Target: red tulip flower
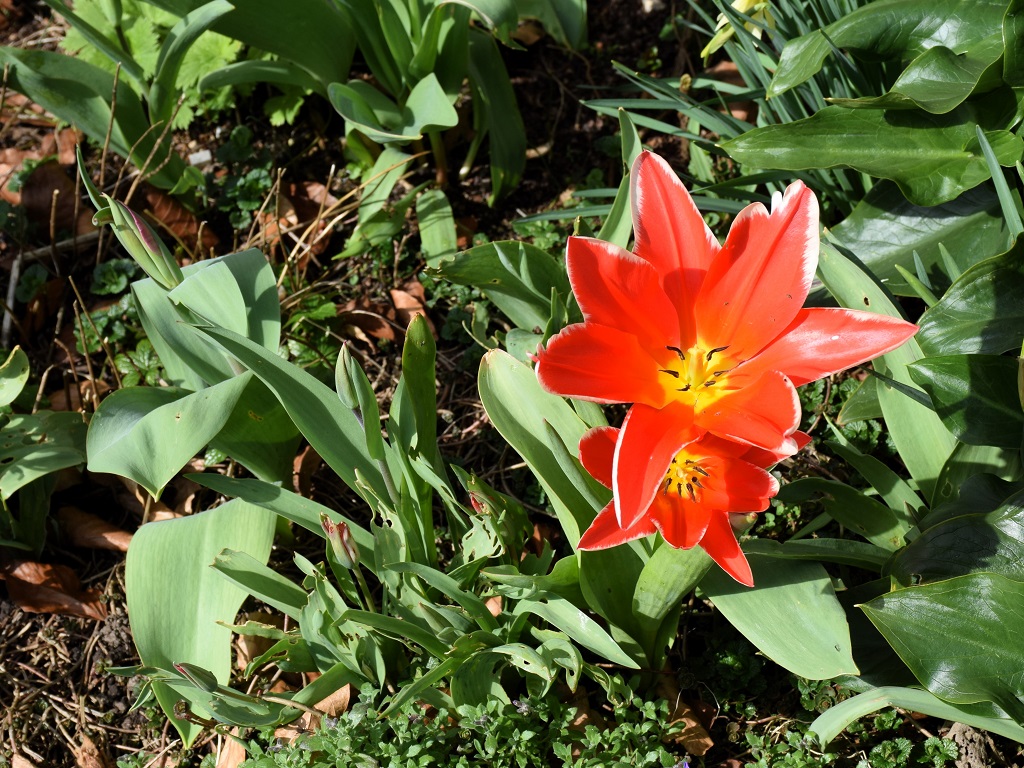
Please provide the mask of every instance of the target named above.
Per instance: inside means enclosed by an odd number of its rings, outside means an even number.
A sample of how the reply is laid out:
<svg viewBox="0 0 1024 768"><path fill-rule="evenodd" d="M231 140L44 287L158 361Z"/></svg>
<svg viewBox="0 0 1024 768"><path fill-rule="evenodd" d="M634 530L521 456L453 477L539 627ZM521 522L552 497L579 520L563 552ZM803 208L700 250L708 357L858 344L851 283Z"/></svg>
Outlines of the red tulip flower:
<svg viewBox="0 0 1024 768"><path fill-rule="evenodd" d="M672 459L662 487L643 516L628 528L620 526L613 500L596 518L580 539L578 548L588 550L609 548L659 531L669 545L683 549L699 545L725 570L738 581L748 586L753 584L750 568L741 550L730 521L731 515L764 511L779 488L778 482L765 468L778 462L784 456L706 434L682 447ZM620 430L612 427L598 427L586 433L580 443L580 459L585 468L606 487L612 488L614 457ZM794 436L801 447L810 438L798 431Z"/></svg>
<svg viewBox="0 0 1024 768"><path fill-rule="evenodd" d="M800 408L795 387L866 361L897 347L917 332L914 325L892 317L852 310L803 307L817 264L819 241L818 208L814 194L798 181L774 199L770 213L762 204L751 204L736 216L724 245L719 245L676 175L660 157L644 151L632 166L631 187L635 244L633 253L594 238L570 237L567 249L567 272L585 321L565 328L538 353L537 374L542 387L553 393L600 403L633 403L615 443L611 476L616 518L621 530L630 531L646 516L672 476L672 462L684 447L707 433L784 457L796 452Z"/></svg>

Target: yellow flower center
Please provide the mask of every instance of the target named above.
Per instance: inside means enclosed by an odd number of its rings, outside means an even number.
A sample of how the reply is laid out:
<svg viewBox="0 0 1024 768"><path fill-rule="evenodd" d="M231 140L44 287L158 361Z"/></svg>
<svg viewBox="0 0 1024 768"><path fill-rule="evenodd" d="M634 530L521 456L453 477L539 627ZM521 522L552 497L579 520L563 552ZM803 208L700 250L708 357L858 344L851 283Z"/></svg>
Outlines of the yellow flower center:
<svg viewBox="0 0 1024 768"><path fill-rule="evenodd" d="M714 397L714 393L722 389L724 379L734 366L724 354L729 346L705 349L695 345L684 351L677 347L665 347L669 351L675 353L676 357L659 371L665 376L664 385L671 398L694 405L703 395L705 400Z"/></svg>
<svg viewBox="0 0 1024 768"><path fill-rule="evenodd" d="M667 495L674 492L681 498L688 498L695 503L699 503L704 489L703 480L710 477L710 473L701 466L699 459L689 458L690 454L685 451L681 451L673 458L662 484L663 493Z"/></svg>

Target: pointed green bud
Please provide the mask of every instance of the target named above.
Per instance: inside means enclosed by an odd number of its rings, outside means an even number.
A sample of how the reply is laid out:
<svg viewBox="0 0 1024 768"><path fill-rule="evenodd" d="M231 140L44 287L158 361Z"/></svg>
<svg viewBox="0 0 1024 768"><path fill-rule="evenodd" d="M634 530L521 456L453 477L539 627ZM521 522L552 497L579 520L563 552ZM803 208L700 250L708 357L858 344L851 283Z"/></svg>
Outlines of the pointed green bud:
<svg viewBox="0 0 1024 768"><path fill-rule="evenodd" d="M167 290L171 290L183 281L183 276L181 270L170 251L146 221L128 207L106 195L102 195L109 203L109 210L112 217L111 225L119 241L132 257L153 280Z"/></svg>
<svg viewBox="0 0 1024 768"><path fill-rule="evenodd" d="M335 376L336 391L342 403L349 409L354 411L359 409L359 402L358 395L349 372L351 365L355 363L352 357L349 347L349 341L342 344L336 365Z"/></svg>
<svg viewBox="0 0 1024 768"><path fill-rule="evenodd" d="M347 524L343 522L335 524L326 514L320 513L321 524L333 552L339 564L343 567L350 570L358 564L359 560L358 550L351 537L351 533Z"/></svg>
<svg viewBox="0 0 1024 768"><path fill-rule="evenodd" d="M217 691L219 686L216 676L212 672L192 664L182 662L173 664L174 668L196 687L208 693L213 693Z"/></svg>

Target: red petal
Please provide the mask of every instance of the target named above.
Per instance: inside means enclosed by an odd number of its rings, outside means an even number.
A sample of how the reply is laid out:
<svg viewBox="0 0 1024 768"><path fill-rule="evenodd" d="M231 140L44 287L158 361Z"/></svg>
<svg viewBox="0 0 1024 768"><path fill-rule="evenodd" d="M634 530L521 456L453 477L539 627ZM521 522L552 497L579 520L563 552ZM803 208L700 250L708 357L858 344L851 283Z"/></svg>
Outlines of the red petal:
<svg viewBox="0 0 1024 768"><path fill-rule="evenodd" d="M779 205L773 207L771 214L760 204L754 204L744 209L733 222L725 245L709 269L696 304L698 338L706 348L727 346L730 359L743 361L755 355L787 328L800 310L807 295L816 266L819 247L817 198L799 181L788 187Z"/></svg>
<svg viewBox="0 0 1024 768"><path fill-rule="evenodd" d="M787 445L787 450L777 451L771 451L751 446L746 446L747 450L737 457L758 467L769 467L795 454L811 441L810 435L800 431L796 431L790 436L795 444L795 450L789 450Z"/></svg>
<svg viewBox="0 0 1024 768"><path fill-rule="evenodd" d="M652 505L649 515L668 544L678 549L688 549L698 544L703 537L713 515L721 514L707 506L693 503L670 494L659 494Z"/></svg>
<svg viewBox="0 0 1024 768"><path fill-rule="evenodd" d="M613 484L612 473L615 449L620 429L612 427L596 427L584 434L579 443L579 454L580 460L586 470L598 481L610 489Z"/></svg>
<svg viewBox="0 0 1024 768"><path fill-rule="evenodd" d="M686 312L681 321L683 338L694 338L693 318L690 310L708 269L720 247L682 183L668 164L661 158L649 152L642 152L634 162L631 172L632 215L635 239L634 252L642 259L652 264L659 274L666 292L680 313Z"/></svg>
<svg viewBox="0 0 1024 768"><path fill-rule="evenodd" d="M655 533L655 526L649 518L643 517L633 526L627 529L620 527L612 504L608 504L596 517L589 528L585 531L577 545L577 550L595 550L609 548Z"/></svg>
<svg viewBox="0 0 1024 768"><path fill-rule="evenodd" d="M682 447L698 436L693 427L693 413L691 408L679 402L672 402L661 410L635 404L628 413L621 429L615 453L613 471L613 486L616 508L620 525L627 528L635 524L648 510L672 460Z"/></svg>
<svg viewBox="0 0 1024 768"><path fill-rule="evenodd" d="M896 318L869 312L843 309L809 308L801 311L785 331L760 353L737 369L754 371L777 370L784 373L798 386L862 363L896 348L916 333L917 326Z"/></svg>
<svg viewBox="0 0 1024 768"><path fill-rule="evenodd" d="M700 544L712 559L737 581L749 587L754 586L752 572L735 536L727 514L723 513L715 513L711 517L706 533Z"/></svg>
<svg viewBox="0 0 1024 768"><path fill-rule="evenodd" d="M640 402L659 407L665 403L666 391L659 381L659 363L642 349L635 336L610 327L588 323L571 325L549 340L545 348L538 353L537 372L539 382L546 390L555 394L606 403Z"/></svg>
<svg viewBox="0 0 1024 768"><path fill-rule="evenodd" d="M785 375L769 370L756 379L746 381L741 388L725 392L697 412L695 419L697 426L712 433L784 455L791 455L797 451L796 441L792 436L798 426L801 410L795 388ZM732 373L729 378L729 384L739 383L745 378Z"/></svg>
<svg viewBox="0 0 1024 768"><path fill-rule="evenodd" d="M678 313L660 285L657 272L650 264L613 244L592 238L570 237L567 248L567 270L574 294L587 321L622 329L634 334L641 342L660 350L666 346L679 346L679 320Z"/></svg>
<svg viewBox="0 0 1024 768"><path fill-rule="evenodd" d="M762 511L767 508L770 499L778 493L779 484L775 477L762 468L738 459L715 459L711 458L701 462L701 466L710 474L703 481L704 488L701 497L701 504L717 510L737 513Z"/></svg>

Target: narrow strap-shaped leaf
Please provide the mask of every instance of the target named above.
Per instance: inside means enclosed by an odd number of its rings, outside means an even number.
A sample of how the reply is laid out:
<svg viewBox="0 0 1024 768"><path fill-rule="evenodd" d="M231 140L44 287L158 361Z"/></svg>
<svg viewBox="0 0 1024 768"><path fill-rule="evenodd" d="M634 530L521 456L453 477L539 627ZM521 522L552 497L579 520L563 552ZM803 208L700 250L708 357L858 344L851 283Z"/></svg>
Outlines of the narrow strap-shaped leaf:
<svg viewBox="0 0 1024 768"><path fill-rule="evenodd" d="M419 563L409 562L388 564L389 569L404 573L412 573L453 600L466 610L483 630L494 632L498 632L498 623L491 614L483 600L474 594L462 589L454 579L438 570Z"/></svg>

